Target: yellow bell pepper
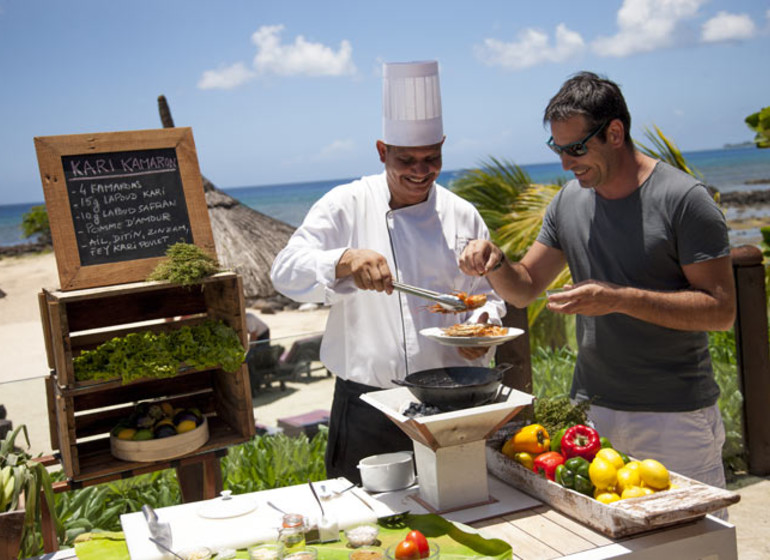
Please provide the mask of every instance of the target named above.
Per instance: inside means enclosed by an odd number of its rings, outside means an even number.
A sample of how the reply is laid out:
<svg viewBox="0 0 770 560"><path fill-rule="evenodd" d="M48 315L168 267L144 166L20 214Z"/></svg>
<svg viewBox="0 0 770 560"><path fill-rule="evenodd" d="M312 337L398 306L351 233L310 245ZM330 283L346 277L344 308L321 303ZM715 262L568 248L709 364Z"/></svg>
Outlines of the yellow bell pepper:
<svg viewBox="0 0 770 560"><path fill-rule="evenodd" d="M532 424L519 429L503 446L502 453L509 457L514 458L516 453L524 452L536 455L550 450L550 438L548 433L543 426L536 424Z"/></svg>

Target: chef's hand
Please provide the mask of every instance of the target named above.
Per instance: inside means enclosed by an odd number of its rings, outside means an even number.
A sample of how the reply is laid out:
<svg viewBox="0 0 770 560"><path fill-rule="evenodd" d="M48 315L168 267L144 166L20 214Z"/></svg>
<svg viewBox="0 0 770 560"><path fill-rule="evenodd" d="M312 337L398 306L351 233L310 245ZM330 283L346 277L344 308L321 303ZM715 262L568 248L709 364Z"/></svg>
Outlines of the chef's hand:
<svg viewBox="0 0 770 560"><path fill-rule="evenodd" d="M386 260L384 256L372 250L366 249L348 249L343 254L337 264L335 272L337 278L353 277L355 284L359 289L368 290L384 291L389 294L393 293L392 275Z"/></svg>
<svg viewBox="0 0 770 560"><path fill-rule="evenodd" d="M475 360L485 355L489 351L489 347L479 346L472 347L458 347L459 354L464 358L468 360ZM487 312L483 312L478 318L476 322L479 323L487 323L489 316Z"/></svg>
<svg viewBox="0 0 770 560"><path fill-rule="evenodd" d="M467 275L474 276L483 276L495 268L502 262L503 256L503 252L495 245L491 241L485 240L473 240L468 243L460 256L458 263L461 271Z"/></svg>

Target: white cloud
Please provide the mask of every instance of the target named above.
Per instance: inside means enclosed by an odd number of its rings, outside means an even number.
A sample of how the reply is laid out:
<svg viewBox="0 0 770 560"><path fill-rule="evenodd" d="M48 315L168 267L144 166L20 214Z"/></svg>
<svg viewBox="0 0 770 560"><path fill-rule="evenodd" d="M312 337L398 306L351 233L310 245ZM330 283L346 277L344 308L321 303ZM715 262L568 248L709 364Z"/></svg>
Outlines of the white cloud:
<svg viewBox="0 0 770 560"><path fill-rule="evenodd" d="M495 39L485 39L483 45L475 47L477 57L486 64L492 66L498 66L511 70L518 70L544 63L559 63L579 56L585 50L585 44L579 33L572 31L564 24L559 24L556 29L554 44L549 44L550 39L547 33L536 29L530 28L519 33L517 41L508 43Z"/></svg>
<svg viewBox="0 0 770 560"><path fill-rule="evenodd" d="M676 28L681 21L694 17L705 0L625 0L617 15L618 31L614 36L598 38L591 43L595 53L602 56L622 57L641 52L648 52L671 46L674 42Z"/></svg>
<svg viewBox="0 0 770 560"><path fill-rule="evenodd" d="M321 149L319 153L311 157L311 161L325 161L334 160L341 156L352 152L354 148L354 142L349 139L345 140L336 140Z"/></svg>
<svg viewBox="0 0 770 560"><path fill-rule="evenodd" d="M307 42L302 35L297 36L292 44L282 44L280 34L284 28L283 24L275 26L263 26L252 35L252 41L257 47L257 53L253 60L255 70L261 74L321 76L335 76L352 75L356 73L356 68L352 61L352 46L348 40L340 41L340 49L336 52L331 48L320 43Z"/></svg>
<svg viewBox="0 0 770 560"><path fill-rule="evenodd" d="M716 16L706 22L702 27L702 41L709 43L729 41L738 41L748 39L754 36L756 30L756 26L749 16L745 14L731 14L721 10Z"/></svg>
<svg viewBox="0 0 770 560"><path fill-rule="evenodd" d="M244 64L239 62L227 67L216 70L208 70L204 72L197 85L198 89L219 89L226 90L233 89L245 83L254 77L254 72L248 69Z"/></svg>
<svg viewBox="0 0 770 560"><path fill-rule="evenodd" d="M336 76L355 75L357 71L352 59L352 47L349 41L342 40L337 51L320 43L309 42L301 35L297 36L292 44L282 44L280 34L285 29L283 25L262 26L250 37L257 48L257 52L253 59L253 69L240 62L214 70L205 70L197 85L198 89L233 89L261 75L296 76Z"/></svg>

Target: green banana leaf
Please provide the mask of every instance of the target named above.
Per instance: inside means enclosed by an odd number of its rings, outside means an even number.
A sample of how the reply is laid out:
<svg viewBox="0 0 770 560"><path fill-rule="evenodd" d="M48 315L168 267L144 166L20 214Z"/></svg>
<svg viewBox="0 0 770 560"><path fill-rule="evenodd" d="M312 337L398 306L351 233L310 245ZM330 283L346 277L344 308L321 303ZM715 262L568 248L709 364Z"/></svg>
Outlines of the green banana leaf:
<svg viewBox="0 0 770 560"><path fill-rule="evenodd" d="M409 514L400 524L390 526L380 525L379 546L384 549L403 540L407 533L412 530L420 530L431 543L439 544L441 560L456 560L481 559L512 560L512 547L507 543L499 539L487 539L470 527L451 522L438 515L430 514L423 515ZM78 537L75 548L79 560L130 560L123 533L86 533ZM348 547L343 534L340 542L311 545L318 549L318 560L347 560L352 549ZM248 550L238 550L236 557L240 559L248 559Z"/></svg>

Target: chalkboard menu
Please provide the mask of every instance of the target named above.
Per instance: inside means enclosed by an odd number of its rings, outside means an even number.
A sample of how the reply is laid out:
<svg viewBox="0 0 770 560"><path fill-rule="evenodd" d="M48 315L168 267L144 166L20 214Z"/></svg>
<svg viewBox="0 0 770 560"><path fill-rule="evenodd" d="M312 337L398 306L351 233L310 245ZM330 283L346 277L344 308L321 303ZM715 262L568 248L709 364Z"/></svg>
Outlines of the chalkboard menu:
<svg viewBox="0 0 770 560"><path fill-rule="evenodd" d="M192 235L175 150L166 148L157 150L145 150L94 155L64 156L62 162L81 265L89 265L163 256L170 245L177 242L192 243Z"/></svg>
<svg viewBox="0 0 770 560"><path fill-rule="evenodd" d="M177 242L194 243L215 254L207 208L190 128L141 131L35 138L36 146L62 289L90 287L144 280L170 247Z"/></svg>

